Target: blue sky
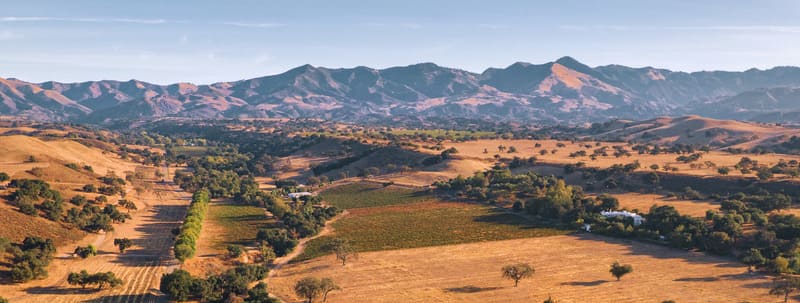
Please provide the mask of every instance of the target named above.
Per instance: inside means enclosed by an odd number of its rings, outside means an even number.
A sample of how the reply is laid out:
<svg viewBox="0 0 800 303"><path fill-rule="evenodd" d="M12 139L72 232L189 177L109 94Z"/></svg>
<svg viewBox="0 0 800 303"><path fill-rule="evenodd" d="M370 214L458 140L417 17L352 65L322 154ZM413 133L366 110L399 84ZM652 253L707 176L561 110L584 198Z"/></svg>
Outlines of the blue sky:
<svg viewBox="0 0 800 303"><path fill-rule="evenodd" d="M36 82L51 80L67 82L105 79L126 80L133 78L155 83L191 82L200 84L249 78L278 73L303 64L330 67L350 67L362 65L378 68L427 62L479 72L488 67L505 67L517 61L543 63L568 55L590 65L622 64L632 66L652 66L685 71L710 70L738 70L800 64L800 1L727 1L571 0L547 1L472 1L468 0L342 1L331 0L309 1L182 1L170 0L148 1L44 1L27 0L2 3L0 11L0 77L13 77Z"/></svg>

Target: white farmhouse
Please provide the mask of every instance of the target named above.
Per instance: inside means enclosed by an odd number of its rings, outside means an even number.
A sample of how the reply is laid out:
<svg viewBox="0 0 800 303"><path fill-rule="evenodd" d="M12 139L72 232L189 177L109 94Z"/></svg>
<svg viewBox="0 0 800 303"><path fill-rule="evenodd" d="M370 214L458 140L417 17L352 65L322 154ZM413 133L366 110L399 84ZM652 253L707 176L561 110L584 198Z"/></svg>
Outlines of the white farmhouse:
<svg viewBox="0 0 800 303"><path fill-rule="evenodd" d="M602 215L608 218L609 217L619 217L619 216L632 218L634 226L636 226L641 225L644 220L644 218L640 215L632 212L624 211L601 211L601 215Z"/></svg>
<svg viewBox="0 0 800 303"><path fill-rule="evenodd" d="M309 196L313 196L314 194L310 192L297 192L295 193L290 193L289 192L288 197L292 199L297 199L301 197Z"/></svg>

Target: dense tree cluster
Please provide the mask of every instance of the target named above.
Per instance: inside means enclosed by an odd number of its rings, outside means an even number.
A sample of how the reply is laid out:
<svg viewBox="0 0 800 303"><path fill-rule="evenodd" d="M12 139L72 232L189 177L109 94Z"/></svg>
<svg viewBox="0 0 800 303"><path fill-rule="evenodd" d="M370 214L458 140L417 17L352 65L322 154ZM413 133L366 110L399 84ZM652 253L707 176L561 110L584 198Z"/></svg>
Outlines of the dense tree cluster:
<svg viewBox="0 0 800 303"><path fill-rule="evenodd" d="M11 265L10 276L13 281L18 282L26 282L31 280L44 278L48 275L46 268L49 264L56 249L52 240L35 237L26 237L23 242L17 245L10 243L7 239L0 238L0 250L5 251L11 255Z"/></svg>
<svg viewBox="0 0 800 303"><path fill-rule="evenodd" d="M249 303L274 303L279 301L269 297L266 285L262 282L252 288L248 288L251 283L264 279L267 273L267 268L257 265L240 265L221 274L209 276L205 279L196 277L183 270L178 270L162 276L160 284L160 290L169 296L172 300L179 301L198 300L204 302L233 302L237 299Z"/></svg>
<svg viewBox="0 0 800 303"><path fill-rule="evenodd" d="M9 183L9 187L17 189L12 195L13 199L20 211L28 215L38 216L40 209L45 217L53 221L60 221L63 210L63 200L59 192L51 188L47 182L36 179L14 179Z"/></svg>

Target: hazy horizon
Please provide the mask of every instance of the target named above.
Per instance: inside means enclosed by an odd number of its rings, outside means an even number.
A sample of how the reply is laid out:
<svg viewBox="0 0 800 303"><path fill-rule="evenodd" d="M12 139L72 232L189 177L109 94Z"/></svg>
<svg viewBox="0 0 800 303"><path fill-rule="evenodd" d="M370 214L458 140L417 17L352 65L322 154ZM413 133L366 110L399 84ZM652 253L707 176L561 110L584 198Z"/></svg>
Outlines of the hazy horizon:
<svg viewBox="0 0 800 303"><path fill-rule="evenodd" d="M800 3L784 0L742 2L732 5L727 1L672 1L668 2L619 0L602 2L566 1L555 3L539 1L502 1L489 4L478 1L411 1L378 3L353 1L235 1L222 5L213 1L180 2L141 1L134 3L110 3L98 1L74 1L67 3L40 0L6 4L0 16L0 76L34 82L52 81L69 82L134 79L159 84L186 82L201 84L238 80L277 74L304 64L332 68L405 66L425 62L479 73L490 67L502 68L519 61L539 64L570 56L589 66L617 64L635 67L648 66L686 72L709 70L738 71L800 65L800 26L778 20L800 20Z"/></svg>

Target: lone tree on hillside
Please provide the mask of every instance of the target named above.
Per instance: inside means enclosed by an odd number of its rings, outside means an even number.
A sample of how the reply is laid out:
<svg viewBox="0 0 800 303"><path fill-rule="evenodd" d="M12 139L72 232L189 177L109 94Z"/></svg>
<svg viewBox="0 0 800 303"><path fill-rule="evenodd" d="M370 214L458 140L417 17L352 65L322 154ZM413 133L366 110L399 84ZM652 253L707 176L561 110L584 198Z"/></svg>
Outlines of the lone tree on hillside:
<svg viewBox="0 0 800 303"><path fill-rule="evenodd" d="M77 255L83 259L85 259L91 256L96 256L97 252L96 248L92 245L91 244L86 247L80 247L80 246L75 249L74 254Z"/></svg>
<svg viewBox="0 0 800 303"><path fill-rule="evenodd" d="M517 287L520 280L526 278L532 277L535 271L533 267L528 264L521 263L519 264L509 265L502 267L502 277L509 279L514 280L515 284L514 287Z"/></svg>
<svg viewBox="0 0 800 303"><path fill-rule="evenodd" d="M316 278L310 277L306 277L296 282L294 290L297 295L306 299L308 303L312 303L315 298L321 293L320 280Z"/></svg>
<svg viewBox="0 0 800 303"><path fill-rule="evenodd" d="M633 267L629 264L621 264L617 261L615 261L611 266L610 272L617 280L618 281L625 275L632 272L633 271Z"/></svg>
<svg viewBox="0 0 800 303"><path fill-rule="evenodd" d="M789 295L794 292L800 289L800 277L788 276L784 276L777 278L773 281L773 285L769 292L770 294L784 297L784 303L788 302Z"/></svg>
<svg viewBox="0 0 800 303"><path fill-rule="evenodd" d="M343 266L344 266L349 258L358 258L358 253L348 240L338 239L333 239L323 247L327 251L334 252L337 259L341 261Z"/></svg>
<svg viewBox="0 0 800 303"><path fill-rule="evenodd" d="M135 210L134 211L138 209L135 203L129 200L125 199L122 199L118 201L118 205L121 207L126 209L129 214L131 210Z"/></svg>
<svg viewBox="0 0 800 303"><path fill-rule="evenodd" d="M116 245L121 253L124 253L126 249L127 249L133 246L133 241L127 238L118 239L120 238L114 240L114 245Z"/></svg>
<svg viewBox="0 0 800 303"><path fill-rule="evenodd" d="M323 297L323 301L321 302L326 302L327 300L327 296L331 291L340 290L342 289L331 279L329 278L324 278L320 280L320 289L322 293Z"/></svg>

